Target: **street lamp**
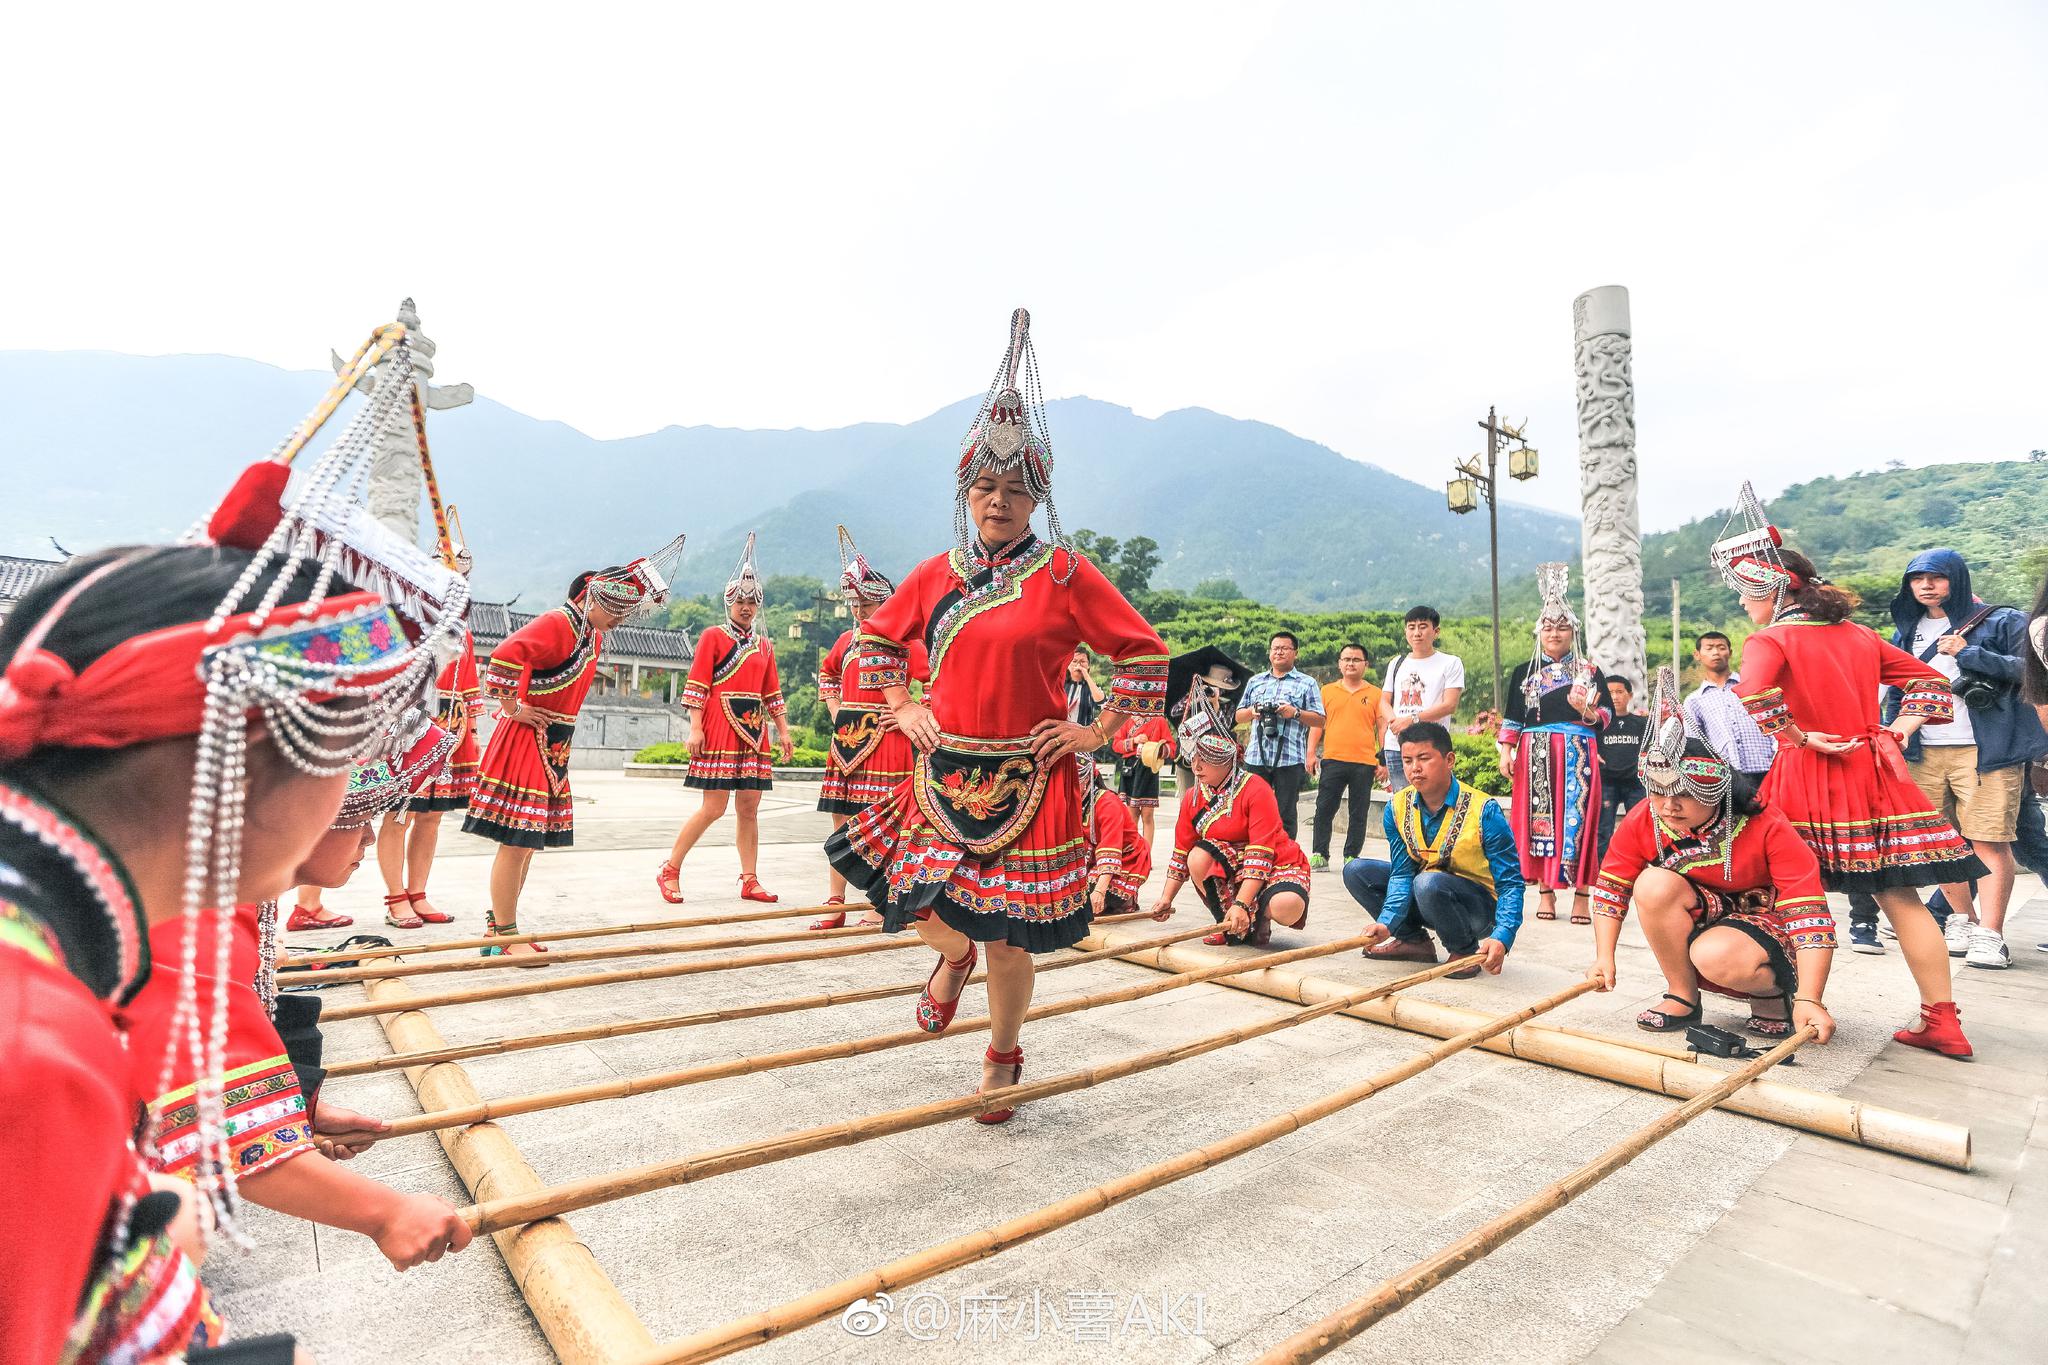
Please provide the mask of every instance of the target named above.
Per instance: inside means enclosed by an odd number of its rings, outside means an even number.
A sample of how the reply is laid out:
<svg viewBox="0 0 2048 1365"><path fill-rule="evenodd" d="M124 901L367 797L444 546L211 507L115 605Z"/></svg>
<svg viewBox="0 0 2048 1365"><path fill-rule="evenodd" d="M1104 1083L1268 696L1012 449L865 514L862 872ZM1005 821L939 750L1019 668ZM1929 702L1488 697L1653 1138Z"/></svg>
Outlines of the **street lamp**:
<svg viewBox="0 0 2048 1365"><path fill-rule="evenodd" d="M1515 444L1508 453L1510 478L1523 482L1538 475L1538 451L1523 440L1526 422L1519 428L1500 422L1491 406L1487 419L1479 424L1488 434L1484 471L1480 467L1480 456L1475 453L1455 465L1456 476L1446 483L1446 499L1449 510L1460 515L1477 510L1482 495L1488 511L1492 604L1493 706L1496 717L1502 714L1497 498L1498 458L1503 437Z"/></svg>

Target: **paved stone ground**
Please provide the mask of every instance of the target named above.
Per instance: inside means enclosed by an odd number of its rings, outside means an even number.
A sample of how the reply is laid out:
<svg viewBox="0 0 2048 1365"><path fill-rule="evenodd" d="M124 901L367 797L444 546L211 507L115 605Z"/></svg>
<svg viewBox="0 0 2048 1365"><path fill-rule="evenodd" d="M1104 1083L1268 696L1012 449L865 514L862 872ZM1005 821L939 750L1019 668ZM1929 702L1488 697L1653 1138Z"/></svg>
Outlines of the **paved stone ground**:
<svg viewBox="0 0 2048 1365"><path fill-rule="evenodd" d="M2003 1361L2039 1357L2048 1261L2048 954L2048 898L2014 915L2015 969L1958 972L1964 1012L1983 1059L1967 1066L1890 1045L1914 998L1902 960L1839 954L1830 994L1842 1031L1784 1079L1973 1125L1980 1169L1954 1174L1720 1113L1706 1115L1567 1208L1354 1343L1337 1358L1367 1361ZM868 1339L826 1322L762 1349L762 1359L861 1361L985 1355L1010 1360L1242 1361L1457 1237L1668 1109L1668 1099L1474 1052L1254 1153L898 1296L889 1325ZM1031 1105L1001 1129L956 1122L581 1212L569 1220L658 1339L708 1327L1208 1142L1393 1065L1428 1041L1345 1018L1328 1018L1144 1075ZM549 1352L491 1245L401 1277L363 1240L258 1212L254 1256L220 1255L208 1274L240 1331L295 1330L323 1362L548 1360ZM963 1093L978 1080L979 1034L866 1057L514 1118L503 1124L544 1180L561 1180ZM651 870L694 796L675 783L578 772L578 848L540 856L529 889L528 927L620 923L736 908L728 823L689 861L684 912L658 902ZM911 950L434 1010L448 1042L922 978L930 956ZM900 999L466 1062L484 1095L509 1095L909 1027L910 1001ZM1027 1027L1028 1077L1038 1078L1286 1013L1279 1003L1207 985ZM1503 1011L1576 981L1590 953L1588 929L1531 921L1502 977L1425 987L1432 1000ZM761 873L790 905L824 894L811 788L770 794ZM1659 984L1633 924L1623 938L1622 989L1567 1005L1556 1022L1622 1034ZM422 1135L377 1147L357 1165L390 1183L467 1202L436 1141ZM434 886L444 909L480 921L488 845L451 835ZM1365 922L1333 873L1318 874L1308 933L1276 935L1275 947L1347 937ZM393 1116L418 1110L403 1078L373 1075L334 1083L337 1101ZM1155 978L1144 968L1101 962L1045 976L1040 1001ZM331 1026L331 1060L387 1051L374 1021ZM1349 953L1305 968L1362 985L1394 973ZM373 928L378 889L367 872L330 902ZM1204 912L1185 894L1176 926ZM463 973L465 985L513 975Z"/></svg>

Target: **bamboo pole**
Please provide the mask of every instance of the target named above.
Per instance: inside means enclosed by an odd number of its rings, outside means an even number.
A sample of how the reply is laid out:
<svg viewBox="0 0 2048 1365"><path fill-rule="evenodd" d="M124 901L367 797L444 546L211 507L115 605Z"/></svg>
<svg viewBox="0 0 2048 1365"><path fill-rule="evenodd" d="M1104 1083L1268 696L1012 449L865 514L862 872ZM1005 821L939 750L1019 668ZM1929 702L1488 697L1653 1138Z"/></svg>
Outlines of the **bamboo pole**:
<svg viewBox="0 0 2048 1365"><path fill-rule="evenodd" d="M879 936L879 926L856 926L824 931L795 931L766 935L740 936L683 941L666 940L650 943L550 951L544 960L550 965L694 952L739 949L805 941L827 942L857 937ZM369 980L530 967L533 959L524 955L513 957L502 955L409 963L385 963L364 967L297 972L287 979L290 985L313 984L330 985L351 984Z"/></svg>
<svg viewBox="0 0 2048 1365"><path fill-rule="evenodd" d="M514 981L503 985L473 988L418 997L414 1008L423 1008L472 1003L558 991L641 981L658 980L753 967L830 959L886 951L898 951L924 946L921 939L907 931L878 942L862 942L801 951L762 954L744 958L627 969L565 977L542 977L531 982ZM331 1022L391 1012L373 999L323 1010L322 1021ZM1117 923L1150 916L1136 911L1129 915L1104 917L1096 923Z"/></svg>
<svg viewBox="0 0 2048 1365"><path fill-rule="evenodd" d="M854 914L864 910L865 906L847 907L814 906L746 912L619 925L496 936L483 936L418 944L397 944L390 947L352 949L289 955L281 965L283 970L313 969L332 962L364 960L527 943L616 936L770 921L843 908Z"/></svg>
<svg viewBox="0 0 2048 1365"><path fill-rule="evenodd" d="M1461 1034L1368 1079L1204 1146L1136 1171L990 1228L961 1236L806 1295L787 1304L666 1344L632 1365L669 1365L712 1360L760 1344L838 1314L849 1304L878 1293L891 1292L981 1260L1257 1149L1361 1102L1490 1037L1509 1030L1594 988L1590 981L1575 984L1544 999Z"/></svg>
<svg viewBox="0 0 2048 1365"><path fill-rule="evenodd" d="M556 1217L495 1234L495 1240L515 1283L557 1356L567 1365L606 1365L652 1347L653 1339L568 1223ZM528 1193L544 1186L511 1139L497 1125L487 1124L438 1135L445 1152L472 1196L481 1199ZM386 1014L382 1025L393 1046L409 1049L433 1048L442 1040L426 1015L407 1009L407 987L393 982L372 984L370 991L404 1012ZM475 1101L478 1094L463 1067L445 1065L410 1069L406 1075L423 1105L441 1107Z"/></svg>
<svg viewBox="0 0 2048 1365"><path fill-rule="evenodd" d="M930 1043L942 1038L982 1031L993 1025L990 1016L955 1019L943 1035L913 1029L728 1060L645 1076L623 1077L560 1090L491 1100L392 1121L387 1137L400 1137L574 1105L654 1093L700 1083ZM1174 989L1287 962L1297 961L1365 947L1375 940L1373 935L1363 933L1353 938L1298 948L1266 958L1246 958L1035 1006L1023 1018L1029 1023L1149 997Z"/></svg>
<svg viewBox="0 0 2048 1365"><path fill-rule="evenodd" d="M1969 1128L1765 1079L1732 1097L1725 1108L1750 1117L1958 1170L1971 1170L1971 1136ZM1725 1074L1712 1068L1648 1053L1619 1042L1532 1025L1483 1044L1484 1050L1686 1100L1719 1082ZM1371 1022L1438 1037L1452 1036L1486 1017L1477 1011L1406 998L1397 1002L1365 1004L1342 1012ZM1281 969L1229 979L1226 986L1299 1004L1327 999L1347 989L1347 984ZM1160 971L1180 971L1213 959L1213 954L1178 947L1153 950L1125 959ZM1114 945L1121 933L1092 934L1083 945Z"/></svg>
<svg viewBox="0 0 2048 1365"><path fill-rule="evenodd" d="M925 978L901 984L842 992L829 992L743 1006L486 1040L472 1044L358 1059L325 1068L329 1079L531 1049L621 1037L915 995L923 989ZM1142 945L1104 949L1033 963L1036 975L1130 954L1148 948L1166 946L1213 932L1212 926L1204 925L1141 941ZM986 981L986 970L977 970L965 984L971 986Z"/></svg>
<svg viewBox="0 0 2048 1365"><path fill-rule="evenodd" d="M1317 1360L1519 1235L1700 1114L1729 1098L1816 1036L1809 1025L1702 1092L1607 1149L1601 1155L1441 1251L1382 1283L1375 1292L1355 1301L1291 1337L1258 1358L1257 1365L1298 1365Z"/></svg>
<svg viewBox="0 0 2048 1365"><path fill-rule="evenodd" d="M1036 1082L1004 1088L995 1095L974 1094L881 1113L566 1183L531 1195L483 1202L462 1212L474 1231L492 1232L530 1220L569 1213L601 1203L699 1181L815 1152L850 1145L982 1113L994 1102L1010 1106L1085 1089L1172 1064L1337 1013L1342 1008L1436 979L1477 959L1465 957L1283 1016Z"/></svg>

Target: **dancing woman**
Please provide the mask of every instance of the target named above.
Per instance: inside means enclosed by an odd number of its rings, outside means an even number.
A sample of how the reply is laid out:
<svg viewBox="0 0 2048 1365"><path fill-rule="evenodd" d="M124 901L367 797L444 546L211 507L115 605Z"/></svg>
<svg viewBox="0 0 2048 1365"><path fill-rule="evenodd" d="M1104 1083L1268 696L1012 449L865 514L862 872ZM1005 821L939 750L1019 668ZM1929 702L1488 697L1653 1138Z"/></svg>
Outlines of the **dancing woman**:
<svg viewBox="0 0 2048 1365"><path fill-rule="evenodd" d="M1561 562L1539 565L1538 579L1543 598L1532 658L1509 674L1504 721L1497 736L1502 774L1513 779L1511 822L1520 848L1524 881L1538 889L1537 919L1556 919L1555 890L1573 888L1572 924L1591 924L1587 895L1599 868L1598 827L1601 798L1598 734L1611 720L1605 676L1577 650L1578 621L1567 600L1569 567Z"/></svg>
<svg viewBox="0 0 2048 1365"><path fill-rule="evenodd" d="M724 814L729 797L737 793L735 841L741 868L738 887L742 899L773 904L779 898L763 889L757 875L761 793L772 788L773 768L765 735L770 719L777 728L783 762L791 761L794 750L772 644L755 628L765 595L753 562L755 535L750 532L735 572L725 586L726 622L705 628L698 640L682 703L690 718L690 756L685 785L704 792L698 811L684 822L656 876L659 893L671 905L684 902L680 881L681 864L704 832Z"/></svg>
<svg viewBox="0 0 2048 1365"><path fill-rule="evenodd" d="M868 564L843 525L838 530L842 563L841 587L856 627L843 633L820 662L818 687L834 724L826 772L817 809L831 815L834 830L878 800L885 799L911 775L913 751L877 690L860 685L856 667L858 630L895 591L895 584ZM929 680L928 661L923 641L908 642L909 679L921 683ZM831 868L827 906L845 906L846 878L835 868ZM845 926L846 914L842 907L814 921L810 928L821 930ZM882 916L870 909L856 923L879 926Z"/></svg>
<svg viewBox="0 0 2048 1365"><path fill-rule="evenodd" d="M1814 854L1782 813L1758 801L1753 782L1701 738L1688 734L1672 669L1659 668L1649 713L1658 720L1639 753L1638 770L1648 797L1617 825L1594 889L1596 962L1589 974L1607 992L1616 982L1615 948L1632 899L1667 986L1664 1001L1639 1013L1636 1024L1648 1032L1674 1031L1701 1020L1703 990L1748 1002L1750 1032L1776 1040L1810 1023L1825 1044L1835 1025L1822 1001L1835 946L1834 928Z"/></svg>
<svg viewBox="0 0 2048 1365"><path fill-rule="evenodd" d="M1176 752L1171 725L1163 715L1128 719L1115 733L1110 747L1118 757L1119 791L1123 803L1136 815L1143 840L1149 845L1155 834L1155 816L1159 801L1161 767L1175 758Z"/></svg>
<svg viewBox="0 0 2048 1365"><path fill-rule="evenodd" d="M1195 774L1194 789L1182 797L1165 883L1153 911L1155 918L1167 919L1180 888L1191 880L1220 927L1203 942L1268 944L1272 922L1296 929L1306 928L1310 878L1306 855L1281 824L1277 799L1265 779L1246 770L1231 724L1211 693L1199 681L1192 687L1178 741Z"/></svg>
<svg viewBox="0 0 2048 1365"><path fill-rule="evenodd" d="M860 631L860 685L878 690L916 751L912 777L841 827L825 843L831 863L883 912L885 933L911 925L940 956L915 1010L919 1027L936 1034L947 1028L982 944L987 944L991 1037L983 1069L983 1093L1016 1084L1024 1057L1017 1038L1034 984L1031 955L1070 946L1088 933L1087 852L1073 754L1100 747L1114 718L1161 712L1167 663L1161 639L1093 564L1066 546L1051 496L1052 458L1025 311L1014 313L1009 347L967 437L956 471L955 548L920 563ZM1103 717L1088 727L1065 721L1064 669L1083 641L1113 659L1113 675ZM910 646L921 639L929 649L931 685L923 704L909 699ZM1030 517L1045 502L1050 541L1034 536ZM984 1123L1003 1122L1014 1112L1006 1106L977 1116ZM1029 398L1018 389L1021 363Z"/></svg>
<svg viewBox="0 0 2048 1365"><path fill-rule="evenodd" d="M1098 781L1093 756L1084 752L1076 755L1083 802L1083 826L1089 848L1089 905L1094 917L1131 913L1137 911L1138 894L1152 867L1149 839L1144 836L1120 795L1103 789Z"/></svg>
<svg viewBox="0 0 2048 1365"><path fill-rule="evenodd" d="M565 603L535 618L505 638L492 653L482 681L482 692L499 704L501 715L482 757L477 786L462 828L500 844L491 869L485 935L495 937L519 935L517 912L533 855L539 849L573 844L573 805L568 767L576 718L592 685L605 634L642 608L666 600L666 568L681 551L680 535L656 555L621 566L581 573L571 582ZM482 948L482 955L527 958L520 965L545 965L546 946L536 942Z"/></svg>
<svg viewBox="0 0 2048 1365"><path fill-rule="evenodd" d="M1964 1059L1972 1054L1953 999L1946 943L1914 888L1968 880L1985 872L1968 843L1929 803L1906 774L1900 743L1923 724L1952 717L1955 698L1936 670L1848 619L1858 601L1852 594L1827 582L1804 556L1785 548L1749 485L1744 484L1737 513L1747 527L1712 546L1711 558L1759 628L1744 644L1741 679L1735 689L1762 730L1777 739L1779 753L1761 787L1762 799L1782 812L1816 855L1827 890L1869 892L1890 919L1921 997L1920 1020L1894 1034L1895 1041ZM1879 684L1900 688L1905 698L1898 718L1888 727L1879 724Z"/></svg>

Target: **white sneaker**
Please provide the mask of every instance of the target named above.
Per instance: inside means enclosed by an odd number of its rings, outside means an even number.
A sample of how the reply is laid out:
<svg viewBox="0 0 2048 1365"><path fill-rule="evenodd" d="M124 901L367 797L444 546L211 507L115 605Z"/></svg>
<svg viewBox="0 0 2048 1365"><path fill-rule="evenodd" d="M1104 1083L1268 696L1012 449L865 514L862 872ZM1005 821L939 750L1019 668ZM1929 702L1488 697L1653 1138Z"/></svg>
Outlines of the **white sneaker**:
<svg viewBox="0 0 2048 1365"><path fill-rule="evenodd" d="M1949 917L1944 928L1944 933L1948 954L1952 957L1963 957L1969 951L1973 932L1976 928L1976 922L1970 916L1954 911Z"/></svg>
<svg viewBox="0 0 2048 1365"><path fill-rule="evenodd" d="M1973 929L1970 935L1965 964L1971 967L1991 969L2003 969L2010 966L2010 953L2001 932L1980 926Z"/></svg>

